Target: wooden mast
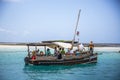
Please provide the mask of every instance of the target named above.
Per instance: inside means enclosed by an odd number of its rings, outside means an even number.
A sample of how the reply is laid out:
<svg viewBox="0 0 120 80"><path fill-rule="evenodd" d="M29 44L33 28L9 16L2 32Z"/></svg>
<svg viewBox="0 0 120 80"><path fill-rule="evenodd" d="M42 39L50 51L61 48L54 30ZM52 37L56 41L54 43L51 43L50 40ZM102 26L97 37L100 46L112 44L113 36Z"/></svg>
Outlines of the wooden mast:
<svg viewBox="0 0 120 80"><path fill-rule="evenodd" d="M81 10L80 8L78 15L76 26L74 36L72 42L71 50L72 48L73 50L73 47L76 35L78 25L79 21L79 19Z"/></svg>

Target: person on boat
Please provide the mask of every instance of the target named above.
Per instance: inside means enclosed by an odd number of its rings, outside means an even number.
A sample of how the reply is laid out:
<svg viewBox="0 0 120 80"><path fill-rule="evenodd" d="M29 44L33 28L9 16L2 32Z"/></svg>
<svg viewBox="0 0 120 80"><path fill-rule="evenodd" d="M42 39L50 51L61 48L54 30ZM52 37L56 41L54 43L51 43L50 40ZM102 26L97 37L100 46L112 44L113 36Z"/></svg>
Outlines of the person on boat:
<svg viewBox="0 0 120 80"><path fill-rule="evenodd" d="M73 50L73 46L70 47L72 48L68 48L68 50L66 54L67 55L73 55L75 51Z"/></svg>
<svg viewBox="0 0 120 80"><path fill-rule="evenodd" d="M58 52L60 47L58 45L56 48Z"/></svg>
<svg viewBox="0 0 120 80"><path fill-rule="evenodd" d="M73 55L74 54L74 50L72 49L70 49L70 55Z"/></svg>
<svg viewBox="0 0 120 80"><path fill-rule="evenodd" d="M78 48L75 52L75 55L78 56L80 55L80 52Z"/></svg>
<svg viewBox="0 0 120 80"><path fill-rule="evenodd" d="M55 46L54 52L54 56L57 56L58 54L57 46L56 48Z"/></svg>
<svg viewBox="0 0 120 80"><path fill-rule="evenodd" d="M68 48L68 52L67 50L66 55L73 55L74 54L74 50L70 48Z"/></svg>
<svg viewBox="0 0 120 80"><path fill-rule="evenodd" d="M62 48L59 48L58 52L59 51L61 54Z"/></svg>
<svg viewBox="0 0 120 80"><path fill-rule="evenodd" d="M62 59L62 55L60 51L58 51L58 54L57 59Z"/></svg>
<svg viewBox="0 0 120 80"><path fill-rule="evenodd" d="M90 53L90 54L94 54L93 53L94 46L93 41L90 41L89 45L88 45Z"/></svg>
<svg viewBox="0 0 120 80"><path fill-rule="evenodd" d="M36 55L36 56L40 56L39 49L35 51Z"/></svg>
<svg viewBox="0 0 120 80"><path fill-rule="evenodd" d="M70 48L68 48L66 54L66 55L70 55Z"/></svg>
<svg viewBox="0 0 120 80"><path fill-rule="evenodd" d="M67 50L66 55L73 55L74 54L74 50L70 48L68 48L68 52Z"/></svg>
<svg viewBox="0 0 120 80"><path fill-rule="evenodd" d="M63 55L65 55L65 51L64 48L62 48L61 53Z"/></svg>
<svg viewBox="0 0 120 80"><path fill-rule="evenodd" d="M37 52L35 53L39 53L39 49L35 51Z"/></svg>
<svg viewBox="0 0 120 80"><path fill-rule="evenodd" d="M49 48L48 49L47 47L46 56L50 56L51 54L51 52Z"/></svg>
<svg viewBox="0 0 120 80"><path fill-rule="evenodd" d="M61 51L62 53L62 48L59 48L58 54L57 58L60 59L62 59L62 55Z"/></svg>
<svg viewBox="0 0 120 80"><path fill-rule="evenodd" d="M40 51L40 56L44 56L44 52L42 51Z"/></svg>
<svg viewBox="0 0 120 80"><path fill-rule="evenodd" d="M36 51L32 51L32 60L35 60L36 58Z"/></svg>
<svg viewBox="0 0 120 80"><path fill-rule="evenodd" d="M79 46L78 44L78 50L81 52L85 51L85 50L84 46L81 42Z"/></svg>

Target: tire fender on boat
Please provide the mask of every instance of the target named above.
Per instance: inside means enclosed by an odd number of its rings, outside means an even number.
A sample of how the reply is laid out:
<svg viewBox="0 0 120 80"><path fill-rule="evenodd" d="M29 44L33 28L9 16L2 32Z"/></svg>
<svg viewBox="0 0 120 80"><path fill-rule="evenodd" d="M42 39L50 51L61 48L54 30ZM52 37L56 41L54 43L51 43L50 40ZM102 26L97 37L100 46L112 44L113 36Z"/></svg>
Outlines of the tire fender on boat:
<svg viewBox="0 0 120 80"><path fill-rule="evenodd" d="M29 57L25 57L24 59L25 65L28 65L29 63Z"/></svg>

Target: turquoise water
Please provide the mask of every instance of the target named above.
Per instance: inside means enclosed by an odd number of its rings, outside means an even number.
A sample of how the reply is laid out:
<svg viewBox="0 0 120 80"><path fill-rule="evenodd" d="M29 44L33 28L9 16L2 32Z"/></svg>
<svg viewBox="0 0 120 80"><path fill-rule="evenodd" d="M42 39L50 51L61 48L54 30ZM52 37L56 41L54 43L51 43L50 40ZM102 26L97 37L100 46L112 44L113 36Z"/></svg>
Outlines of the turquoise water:
<svg viewBox="0 0 120 80"><path fill-rule="evenodd" d="M94 64L81 64L77 65L61 66L31 66L33 65L25 66L24 63L24 57L26 56L27 52L24 50L18 50L12 51L6 50L8 51L2 49L2 51L0 48L0 80L120 80L120 53L112 52L104 52L99 54L98 57L98 63Z"/></svg>

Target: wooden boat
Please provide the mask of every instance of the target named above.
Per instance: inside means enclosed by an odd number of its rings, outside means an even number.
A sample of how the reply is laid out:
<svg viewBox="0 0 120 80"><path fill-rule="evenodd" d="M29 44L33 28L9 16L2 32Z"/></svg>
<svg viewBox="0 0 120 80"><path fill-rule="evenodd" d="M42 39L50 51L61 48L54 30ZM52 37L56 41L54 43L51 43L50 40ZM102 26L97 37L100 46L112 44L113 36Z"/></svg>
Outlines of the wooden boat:
<svg viewBox="0 0 120 80"><path fill-rule="evenodd" d="M90 63L96 63L97 61L97 53L93 53L93 52L91 53L90 51L80 52L80 53L79 55L75 54L71 55L64 55L60 56L63 58L59 58L53 55L47 56L43 55L45 56L37 56L35 57L37 58L33 59L30 57L31 56L29 48L31 46L35 46L35 51L37 50L37 46L44 46L45 53L46 55L46 47L50 47L53 48L59 46L62 48L62 47L64 48L65 46L62 46L59 44L55 42L62 42L62 44L66 44L64 43L68 42L72 43L71 44L70 43L71 47L72 50L76 42L78 45L79 41L77 42L75 41L75 37L77 32L77 28L79 20L79 18L81 10L79 10L77 22L75 30L75 33L72 41L71 42L69 41L60 40L54 41L44 41L41 43L32 43L26 44L28 47L28 55L29 56L25 57L24 62L25 60L25 64L41 65L66 65L75 64Z"/></svg>
<svg viewBox="0 0 120 80"><path fill-rule="evenodd" d="M81 64L85 63L83 64L88 63L96 63L97 61L97 56L96 55L98 54L92 54L94 55L89 56L91 55L78 56L80 57L74 56L69 56L69 58L59 59L54 58L56 57L51 57L51 58L50 60L47 56L47 59L42 59L44 60L38 59L40 60L36 60L32 61L34 60L29 60L29 63L35 65L68 65L77 64ZM67 57L68 57L68 56L67 55Z"/></svg>
<svg viewBox="0 0 120 80"><path fill-rule="evenodd" d="M63 54L61 59L58 59L57 56L52 55L48 56L43 55L45 56L36 55L36 59L33 60L33 59L29 56L33 54L30 54L29 46L30 47L31 46L35 46L37 51L37 46L44 46L44 51L45 49L44 53L46 51L46 47L60 46L60 45L53 43L29 43L28 45L27 43L28 49L28 54L27 58L26 56L24 60L26 65L30 64L37 65L67 65L76 64L91 63L96 63L97 61L97 53L90 54L90 52L88 51L81 52L81 53L77 55L78 54L73 54L67 55L69 54L64 55Z"/></svg>

